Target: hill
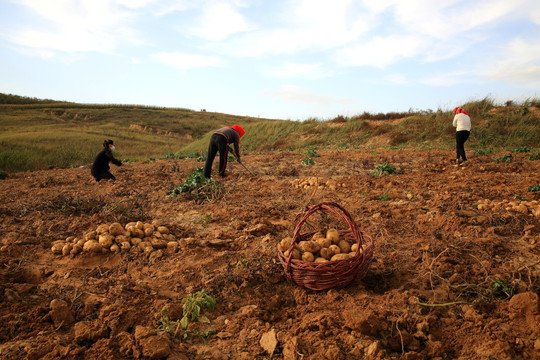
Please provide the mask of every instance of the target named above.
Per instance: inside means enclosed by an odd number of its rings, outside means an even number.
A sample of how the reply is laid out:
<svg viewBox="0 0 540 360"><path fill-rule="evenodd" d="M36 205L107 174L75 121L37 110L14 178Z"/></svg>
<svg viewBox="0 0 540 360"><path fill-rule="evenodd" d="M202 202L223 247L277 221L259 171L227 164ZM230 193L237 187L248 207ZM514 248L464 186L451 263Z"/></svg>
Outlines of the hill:
<svg viewBox="0 0 540 360"><path fill-rule="evenodd" d="M279 151L298 149L329 149L394 147L450 149L454 146L454 131L451 112L439 110L381 114L365 113L350 117L339 116L329 120L309 119L298 121L257 118L178 108L165 108L131 105L97 104L80 104L0 94L0 170L7 172L43 169L54 167L64 168L90 165L105 138L113 138L117 145L117 157L129 161L145 161L163 158L175 158L204 156L212 129L237 123L246 128L247 134L242 140L243 152ZM473 118L473 130L467 148L483 153L501 149L530 148L537 146L540 141L540 111L536 100L527 101L522 104L508 103L504 106L497 106L488 98L462 105Z"/></svg>

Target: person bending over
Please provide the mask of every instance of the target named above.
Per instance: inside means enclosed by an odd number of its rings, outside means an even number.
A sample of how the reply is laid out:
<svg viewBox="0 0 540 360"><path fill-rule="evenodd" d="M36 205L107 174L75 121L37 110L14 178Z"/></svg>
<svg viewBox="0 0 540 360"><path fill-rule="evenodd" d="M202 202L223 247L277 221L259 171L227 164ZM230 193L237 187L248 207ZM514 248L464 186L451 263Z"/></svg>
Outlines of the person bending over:
<svg viewBox="0 0 540 360"><path fill-rule="evenodd" d="M208 152L204 169L204 175L207 179L211 177L212 165L217 152L219 152L219 174L222 178L226 176L227 156L229 148L229 144L234 144L234 152L238 162L241 163L239 150L240 138L245 134L245 130L239 125L236 124L230 127L224 127L215 131L211 137Z"/></svg>

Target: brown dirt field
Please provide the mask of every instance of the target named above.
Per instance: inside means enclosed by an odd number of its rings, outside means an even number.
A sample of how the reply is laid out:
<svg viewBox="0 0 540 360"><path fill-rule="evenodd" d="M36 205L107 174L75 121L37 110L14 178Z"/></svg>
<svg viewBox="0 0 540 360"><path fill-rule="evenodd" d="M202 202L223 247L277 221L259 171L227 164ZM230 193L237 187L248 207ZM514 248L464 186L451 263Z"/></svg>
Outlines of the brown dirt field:
<svg viewBox="0 0 540 360"><path fill-rule="evenodd" d="M527 187L540 184L540 161L528 161L525 154L515 154L512 163L496 163L491 158L502 155L474 156L463 166L452 165L453 151L379 149L375 150L320 150L314 166L301 166L304 153L290 152L244 155L245 164L257 174L253 178L237 163L229 163L229 176L218 180L226 187L223 199L200 204L186 196L167 198L166 191L182 183L195 168L203 165L193 160L164 160L152 163L129 163L111 169L118 181L95 184L86 168L15 173L0 182L0 318L0 359L118 359L141 358L202 359L534 359L540 355L540 222L540 192L529 192ZM365 278L344 288L321 291L306 290L287 279L278 258L276 244L283 238L292 235L294 217L308 206L324 201L335 201L351 213L360 229L375 239L374 257ZM52 242L72 236L80 238L101 224L126 223L135 220L158 221L170 229L180 247L139 253L134 251L56 255L51 251ZM187 331L156 332L160 310L167 306L172 321L182 317L182 298L203 289L216 297L215 310L200 310L210 323L191 323ZM320 184L330 181L343 186L294 187L294 180L317 176ZM398 174L377 177L369 173L385 161L397 167ZM313 217L312 229L334 223L343 228L338 219ZM514 291L511 299L501 290Z"/></svg>

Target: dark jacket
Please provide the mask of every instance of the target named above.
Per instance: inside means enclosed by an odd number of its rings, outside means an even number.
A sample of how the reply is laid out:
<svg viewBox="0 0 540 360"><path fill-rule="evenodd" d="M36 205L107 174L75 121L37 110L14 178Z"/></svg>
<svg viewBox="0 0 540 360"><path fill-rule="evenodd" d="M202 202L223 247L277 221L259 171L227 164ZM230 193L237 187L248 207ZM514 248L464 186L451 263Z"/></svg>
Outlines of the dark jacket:
<svg viewBox="0 0 540 360"><path fill-rule="evenodd" d="M222 128L217 130L214 132L223 136L227 139L227 145L232 144L230 143L234 144L234 151L236 155L237 159L240 159L239 145L240 141L240 137L237 131L229 127L224 127Z"/></svg>
<svg viewBox="0 0 540 360"><path fill-rule="evenodd" d="M91 170L92 174L99 174L103 172L108 172L110 168L109 165L109 161L118 166L122 166L122 162L114 157L112 153L108 148L104 148L96 157L92 166Z"/></svg>

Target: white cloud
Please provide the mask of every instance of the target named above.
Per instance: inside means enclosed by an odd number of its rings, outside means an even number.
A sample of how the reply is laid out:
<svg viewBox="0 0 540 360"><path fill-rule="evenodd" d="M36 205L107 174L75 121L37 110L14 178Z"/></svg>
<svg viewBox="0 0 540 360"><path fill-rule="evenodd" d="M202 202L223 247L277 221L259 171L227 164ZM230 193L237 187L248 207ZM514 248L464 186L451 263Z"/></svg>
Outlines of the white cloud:
<svg viewBox="0 0 540 360"><path fill-rule="evenodd" d="M240 12L235 8L229 4L223 3L211 3L203 8L202 15L198 18L196 22L198 26L190 29L191 33L204 39L212 41L217 41L222 40L236 33L249 31L255 29L255 26L250 24Z"/></svg>
<svg viewBox="0 0 540 360"><path fill-rule="evenodd" d="M347 105L354 104L354 101L351 99L313 93L300 87L292 86L286 86L281 90L271 90L267 89L260 92L261 95L280 99L285 102L294 103L299 103L315 105L321 107L327 107L334 104L343 104Z"/></svg>
<svg viewBox="0 0 540 360"><path fill-rule="evenodd" d="M21 0L22 4L32 10L38 20L34 19L31 23L23 23L22 27L10 29L5 36L12 42L28 49L34 49L36 54L43 53L47 51L68 53L89 51L112 52L122 43L135 44L142 44L140 36L127 25L134 19L129 12L122 9L113 1L79 0L81 1L59 0L42 1L38 0Z"/></svg>
<svg viewBox="0 0 540 360"><path fill-rule="evenodd" d="M459 84L464 83L475 81L478 79L478 73L474 71L452 71L438 74L434 76L425 77L418 82L427 85L439 87L447 87Z"/></svg>
<svg viewBox="0 0 540 360"><path fill-rule="evenodd" d="M418 55L426 46L423 40L414 36L390 36L388 37L375 37L365 44L360 44L344 48L337 52L335 59L336 63L346 66L370 66L383 68L403 58L409 58Z"/></svg>
<svg viewBox="0 0 540 360"><path fill-rule="evenodd" d="M491 80L499 80L503 79L512 82L531 82L537 85L540 81L540 44L536 42L529 43L521 39L515 39L509 43L497 57L498 60L487 66L482 67L480 70L485 77Z"/></svg>
<svg viewBox="0 0 540 360"><path fill-rule="evenodd" d="M211 56L206 56L195 54L189 54L176 52L170 53L161 52L154 54L154 58L155 58L160 62L179 69L185 70L194 68L209 67L218 67L222 66L222 62L219 58Z"/></svg>

